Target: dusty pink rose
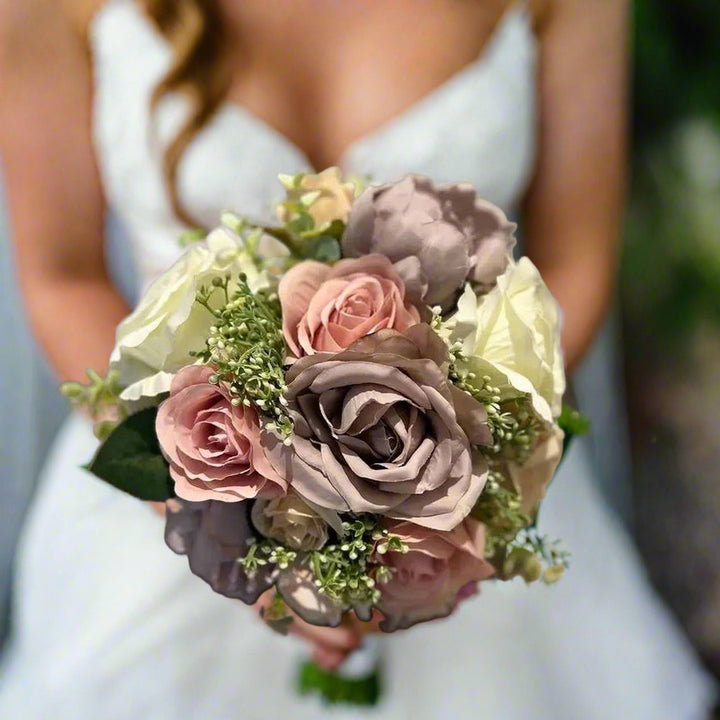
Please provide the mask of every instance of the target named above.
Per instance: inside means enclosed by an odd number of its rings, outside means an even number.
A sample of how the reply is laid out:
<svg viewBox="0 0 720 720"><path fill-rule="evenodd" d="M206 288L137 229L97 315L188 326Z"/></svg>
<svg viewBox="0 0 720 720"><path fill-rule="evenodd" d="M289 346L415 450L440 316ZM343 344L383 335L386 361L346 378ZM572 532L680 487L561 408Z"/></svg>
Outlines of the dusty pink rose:
<svg viewBox="0 0 720 720"><path fill-rule="evenodd" d="M385 616L381 629L388 632L409 627L420 622L449 615L460 601L466 597L474 584L491 576L495 570L484 558L484 526L473 518L467 518L450 532L436 531L407 522L387 522L386 527L391 534L399 537L408 547L408 553L392 551L380 556L381 562L393 570L392 579L381 587L382 596L379 608Z"/></svg>
<svg viewBox="0 0 720 720"><path fill-rule="evenodd" d="M279 296L283 313L283 331L290 351L296 358L321 352L340 352L362 337L383 329L394 329L401 332L420 321L418 310L405 300L405 284L385 256L374 254L355 259L342 260L331 267L315 261L305 261L292 268L282 279L279 286Z"/></svg>
<svg viewBox="0 0 720 720"><path fill-rule="evenodd" d="M188 501L218 500L232 502L259 497L275 497L286 492L287 484L275 471L265 456L261 443L259 421L255 409L232 406L229 398L222 388L209 382L213 370L206 366L189 366L179 371L173 380L169 397L159 408L156 423L156 430L161 449L168 460L177 496Z"/></svg>

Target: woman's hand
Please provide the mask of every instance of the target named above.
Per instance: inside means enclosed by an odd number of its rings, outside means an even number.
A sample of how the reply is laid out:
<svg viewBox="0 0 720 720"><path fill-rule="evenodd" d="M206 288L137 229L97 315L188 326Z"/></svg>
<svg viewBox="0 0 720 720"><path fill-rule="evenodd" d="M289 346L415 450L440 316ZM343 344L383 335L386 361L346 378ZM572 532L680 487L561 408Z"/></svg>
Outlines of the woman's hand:
<svg viewBox="0 0 720 720"><path fill-rule="evenodd" d="M290 611L293 621L289 627L290 632L306 640L310 647L312 660L321 667L329 671L337 670L353 651L359 647L365 634L358 626L362 624L353 616L348 615L340 626L336 628L320 627L309 624ZM268 590L253 607L259 615L268 608L273 599L275 590Z"/></svg>

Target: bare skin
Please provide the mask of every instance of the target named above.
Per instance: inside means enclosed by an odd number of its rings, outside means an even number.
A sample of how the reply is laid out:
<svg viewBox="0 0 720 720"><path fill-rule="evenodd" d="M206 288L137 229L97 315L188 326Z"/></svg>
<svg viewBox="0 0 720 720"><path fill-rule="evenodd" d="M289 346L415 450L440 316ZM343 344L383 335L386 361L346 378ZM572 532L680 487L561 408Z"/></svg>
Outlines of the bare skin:
<svg viewBox="0 0 720 720"><path fill-rule="evenodd" d="M91 64L85 39L86 26L101 0L0 0L0 145L20 281L30 322L59 378L83 380L86 367L105 368L113 343L115 326L129 311L105 271L102 244L105 203L91 140ZM231 99L248 107L304 150L317 169L336 164L352 141L381 126L477 57L508 5L507 0L386 0L380 4L361 0L314 0L313 4L258 0L224 0L226 23L238 41ZM627 0L539 0L530 4L536 10L540 51L540 140L537 172L526 202L525 225L527 249L565 313L563 340L568 368L573 369L587 348L611 300L615 274L625 172ZM334 631L296 623L295 630L312 644L315 659L330 668L339 665L375 624L351 623Z"/></svg>

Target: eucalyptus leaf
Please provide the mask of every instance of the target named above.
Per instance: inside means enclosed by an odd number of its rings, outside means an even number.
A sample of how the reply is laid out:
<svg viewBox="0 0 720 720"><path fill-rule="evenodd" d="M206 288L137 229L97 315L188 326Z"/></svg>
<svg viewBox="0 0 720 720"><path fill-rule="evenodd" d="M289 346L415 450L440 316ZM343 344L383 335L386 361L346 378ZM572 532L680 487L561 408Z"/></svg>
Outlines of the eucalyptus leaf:
<svg viewBox="0 0 720 720"><path fill-rule="evenodd" d="M328 263L332 263L337 262L341 256L340 243L333 237L325 235L321 235L308 241L305 253L308 258L321 262Z"/></svg>
<svg viewBox="0 0 720 720"><path fill-rule="evenodd" d="M170 476L167 462L161 453L155 430L155 421L158 408L149 408L127 418L117 426L101 446L88 468L93 474L117 488L141 500L162 502L174 496L173 482Z"/></svg>

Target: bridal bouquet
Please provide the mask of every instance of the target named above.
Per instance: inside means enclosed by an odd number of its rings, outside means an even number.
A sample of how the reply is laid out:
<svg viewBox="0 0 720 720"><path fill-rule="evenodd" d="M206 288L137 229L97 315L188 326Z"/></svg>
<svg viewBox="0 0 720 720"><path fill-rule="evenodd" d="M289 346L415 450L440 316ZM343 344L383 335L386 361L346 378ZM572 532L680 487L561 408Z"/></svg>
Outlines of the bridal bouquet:
<svg viewBox="0 0 720 720"><path fill-rule="evenodd" d="M563 433L558 422L565 385L558 308L530 260L512 260L514 224L466 183L437 186L421 175L359 191L333 168L317 175L280 176L287 193L274 227L229 214L210 235L194 238L176 264L150 286L134 312L120 324L107 378L90 372L90 385L67 384L64 393L93 412L102 444L89 470L137 498L166 502L166 541L214 591L249 604L272 592L263 617L273 628L286 632L294 614L315 625L336 626L351 612L364 621L379 613L387 633L449 614L487 578L556 581L567 563L564 552L536 532L533 520L563 453Z"/></svg>

